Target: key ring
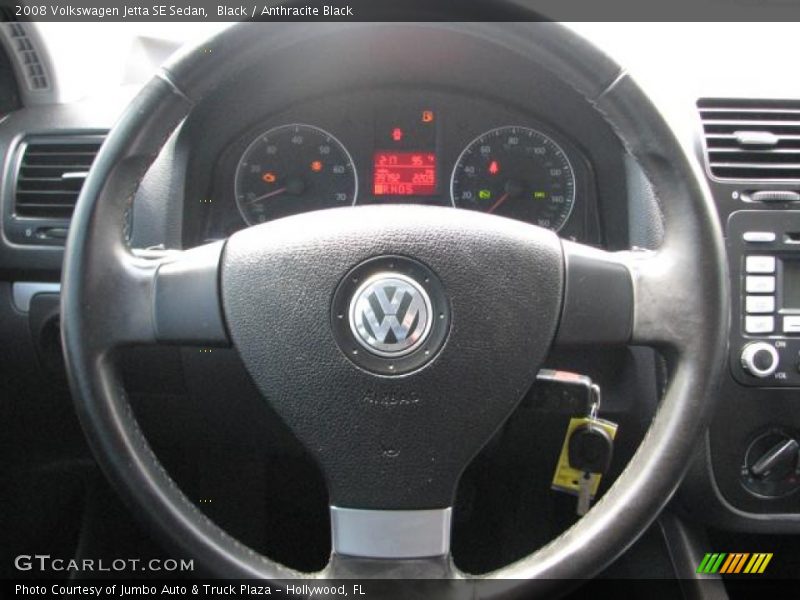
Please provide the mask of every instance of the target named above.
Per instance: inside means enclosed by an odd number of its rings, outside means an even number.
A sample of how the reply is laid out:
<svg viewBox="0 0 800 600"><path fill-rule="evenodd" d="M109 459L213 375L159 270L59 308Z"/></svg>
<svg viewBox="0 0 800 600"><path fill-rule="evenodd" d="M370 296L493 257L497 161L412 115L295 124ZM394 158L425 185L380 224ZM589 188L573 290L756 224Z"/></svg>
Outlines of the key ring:
<svg viewBox="0 0 800 600"><path fill-rule="evenodd" d="M597 420L597 417L601 402L601 391L599 385L592 383L590 387L590 401L591 403L589 412L589 416L591 420Z"/></svg>

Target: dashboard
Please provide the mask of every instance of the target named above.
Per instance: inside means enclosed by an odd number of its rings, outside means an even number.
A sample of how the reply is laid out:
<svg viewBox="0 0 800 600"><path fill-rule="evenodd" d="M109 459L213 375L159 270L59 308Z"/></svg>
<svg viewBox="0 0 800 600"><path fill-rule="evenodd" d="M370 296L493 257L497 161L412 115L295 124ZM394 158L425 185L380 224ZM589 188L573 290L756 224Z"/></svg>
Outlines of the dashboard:
<svg viewBox="0 0 800 600"><path fill-rule="evenodd" d="M230 137L217 154L191 167L190 178L201 177L197 187L206 200L189 209L186 220L188 237L195 243L224 237L244 227L312 210L372 204L418 204L481 211L527 222L557 231L565 238L597 242L596 184L591 163L577 143L552 123L489 99L470 97L455 91L428 89L366 89L302 101L282 111L258 118Z"/></svg>
<svg viewBox="0 0 800 600"><path fill-rule="evenodd" d="M418 204L487 212L549 228L564 238L612 250L658 247L661 234L658 207L645 178L601 116L573 90L565 88L531 62L442 25L441 41L432 44L421 38L415 52L396 52L391 30L368 29L275 50L269 65L252 65L223 82L187 117L151 168L131 207L131 243L136 247L193 248L257 224L309 211L377 204ZM734 298L730 367L718 393L725 400L680 492L681 504L701 522L726 530L770 532L800 531L800 479L793 469L780 480L753 480L752 467L772 450L800 440L797 400L797 331L784 331L786 316L800 322L800 291L783 304L784 281L798 281L797 252L799 174L783 181L718 177L710 171L705 137L722 124L702 122L702 111L723 122L738 112L736 129L772 130L796 121L800 103L773 98L800 98L800 87L766 66L753 73L743 54L762 50L731 45L732 59L711 66L701 51L711 27L691 26L679 61L657 47L674 46L674 28L636 25L623 34L597 23L596 41L620 54L659 105L674 130L703 166L728 243ZM36 227L65 233L69 219L25 216L19 209L14 168L21 163L18 150L33 139L44 145L54 136L93 138L107 132L124 106L122 102L27 104L20 109L16 97L0 127L0 149L6 169L0 190L4 232L0 244L1 338L26 341L0 351L1 362L32 390L42 385L41 364L58 362L57 297L46 311L39 303L17 304L15 292L26 284L57 292L64 238L39 239ZM620 456L632 455L644 424L662 392L658 358L638 351L603 351L581 348L555 357L559 366L589 374L604 387L604 411L623 423ZM129 371L147 371L148 377L134 377L134 395L147 399L163 393L191 394L221 422L234 417L218 401L221 396L248 398L250 381L236 382L236 367L218 351L147 362L137 355ZM731 106L698 107L698 98L748 98ZM794 129L771 156L795 158ZM752 278L770 277L777 288L752 292L746 288ZM763 377L764 344L770 345L775 366ZM744 237L754 232L772 237L774 242L754 244ZM754 194L778 191L785 195L754 203ZM742 351L748 347L755 370L743 364ZM33 243L18 236L35 224ZM773 115L750 127L752 113ZM156 423L166 422L159 397ZM770 323L768 329L748 330L751 323ZM538 411L530 397L521 410ZM174 431L164 431L165 446L172 442ZM720 147L717 152L738 153L740 149ZM747 310L755 295L760 309ZM531 443L528 429L519 443ZM752 152L767 154L757 143Z"/></svg>

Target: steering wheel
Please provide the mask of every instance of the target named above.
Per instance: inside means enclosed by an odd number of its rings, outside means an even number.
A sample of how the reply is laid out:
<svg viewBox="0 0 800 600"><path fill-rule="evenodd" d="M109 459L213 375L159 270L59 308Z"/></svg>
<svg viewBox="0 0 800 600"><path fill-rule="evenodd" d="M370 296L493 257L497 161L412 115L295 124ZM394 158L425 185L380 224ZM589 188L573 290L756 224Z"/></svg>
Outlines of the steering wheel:
<svg viewBox="0 0 800 600"><path fill-rule="evenodd" d="M100 466L137 511L216 576L235 578L353 577L471 578L478 587L495 578L511 578L504 592L550 591L562 580L592 577L634 542L658 514L678 486L711 413L713 389L724 363L728 308L727 280L720 231L709 195L694 165L643 92L609 58L568 30L554 23L506 26L502 40L564 80L596 107L647 175L660 204L666 234L656 251L608 252L562 240L546 229L498 217L442 207L378 206L333 209L294 216L242 230L225 240L185 251L145 253L130 250L123 231L135 190L169 135L233 65L269 51L270 44L289 43L288 36L263 36L259 25L238 25L170 61L141 91L108 136L87 179L76 208L66 249L62 298L62 334L71 385L79 416ZM621 476L589 513L551 543L515 563L479 577L457 571L449 552L451 508L461 471L521 401L553 344L645 344L659 349L668 364L668 386L643 442ZM321 573L298 573L243 546L203 515L167 475L138 427L115 366L115 350L128 344L233 345L263 395L320 464L330 490L333 555ZM491 40L499 25L470 25L467 30ZM449 25L426 24L427 36Z"/></svg>

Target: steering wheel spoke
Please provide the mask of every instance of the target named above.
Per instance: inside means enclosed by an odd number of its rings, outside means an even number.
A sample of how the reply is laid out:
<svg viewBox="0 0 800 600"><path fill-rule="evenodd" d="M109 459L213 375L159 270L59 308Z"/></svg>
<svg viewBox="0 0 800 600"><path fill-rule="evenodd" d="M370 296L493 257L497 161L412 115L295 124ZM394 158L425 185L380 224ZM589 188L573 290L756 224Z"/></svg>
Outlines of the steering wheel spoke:
<svg viewBox="0 0 800 600"><path fill-rule="evenodd" d="M559 345L626 344L631 338L634 307L634 292L632 276L625 253L612 253L578 243L563 241L565 269L565 286L561 320L555 341Z"/></svg>
<svg viewBox="0 0 800 600"><path fill-rule="evenodd" d="M224 243L220 241L184 251L147 251L121 252L116 277L100 284L104 289L105 306L103 310L109 331L105 341L113 347L136 344L158 344L224 346L230 344L223 318L219 290L219 266Z"/></svg>
<svg viewBox="0 0 800 600"><path fill-rule="evenodd" d="M183 252L163 261L154 274L153 303L153 319L155 339L161 343L189 345L230 345L223 318L219 285L219 271L224 242L219 241Z"/></svg>
<svg viewBox="0 0 800 600"><path fill-rule="evenodd" d="M674 285L679 279L676 273L682 266L667 252L636 249L631 251L611 252L564 240L565 284L563 307L559 328L554 344L563 346L632 344L659 347L675 347L681 344L687 315L682 312L681 294L686 294L682 286ZM680 332L669 326L671 322L683 324ZM686 271L687 280L691 278L691 270Z"/></svg>

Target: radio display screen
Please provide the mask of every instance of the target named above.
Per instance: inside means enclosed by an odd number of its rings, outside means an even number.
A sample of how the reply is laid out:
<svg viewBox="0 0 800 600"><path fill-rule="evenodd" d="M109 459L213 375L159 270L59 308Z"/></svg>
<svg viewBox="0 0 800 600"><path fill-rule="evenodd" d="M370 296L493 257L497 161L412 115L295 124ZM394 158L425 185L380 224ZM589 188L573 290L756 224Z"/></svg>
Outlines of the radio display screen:
<svg viewBox="0 0 800 600"><path fill-rule="evenodd" d="M782 302L783 308L790 309L800 309L800 260L782 260L782 272L783 270L782 285L783 290L782 297Z"/></svg>

